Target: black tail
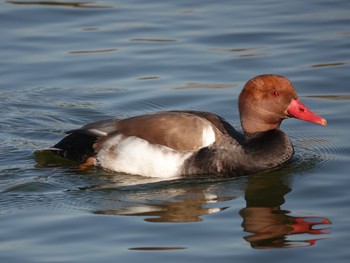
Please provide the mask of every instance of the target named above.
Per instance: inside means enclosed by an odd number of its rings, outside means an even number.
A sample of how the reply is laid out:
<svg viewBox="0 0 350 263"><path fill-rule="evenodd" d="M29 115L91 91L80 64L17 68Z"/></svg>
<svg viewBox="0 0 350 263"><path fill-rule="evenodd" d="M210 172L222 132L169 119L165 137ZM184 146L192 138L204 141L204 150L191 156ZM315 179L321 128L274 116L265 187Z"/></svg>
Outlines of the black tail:
<svg viewBox="0 0 350 263"><path fill-rule="evenodd" d="M58 156L81 163L83 163L90 157L96 155L93 148L93 144L97 141L97 136L87 132L84 132L84 130L75 130L71 132L71 133L56 144L50 150Z"/></svg>

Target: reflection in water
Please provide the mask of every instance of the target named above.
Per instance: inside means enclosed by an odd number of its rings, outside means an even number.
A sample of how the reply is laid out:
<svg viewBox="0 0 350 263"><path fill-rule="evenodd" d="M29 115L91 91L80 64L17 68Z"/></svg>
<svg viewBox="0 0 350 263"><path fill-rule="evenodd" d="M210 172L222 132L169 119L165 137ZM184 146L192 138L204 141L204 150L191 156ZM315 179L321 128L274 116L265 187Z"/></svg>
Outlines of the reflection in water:
<svg viewBox="0 0 350 263"><path fill-rule="evenodd" d="M287 182L284 182L280 176L258 176L250 178L245 192L246 206L239 212L243 218L242 226L244 230L253 234L244 238L250 243L253 248L288 248L314 245L318 239L294 240L288 239L295 234L326 234L326 229L314 229L313 226L324 224L331 224L330 220L326 218L316 217L298 217L288 216L289 211L282 210L280 206L285 202L284 197L291 189Z"/></svg>
<svg viewBox="0 0 350 263"><path fill-rule="evenodd" d="M226 196L219 197L209 191L206 194L204 189L192 189L188 188L188 192L182 190L176 191L176 197L168 201L163 201L160 203L151 204L157 201L149 200L149 204L127 206L120 209L111 209L95 211L96 214L110 214L136 216L141 216L145 217L145 221L150 222L197 222L202 221L201 215L202 216L221 211L228 207L207 208L206 205L210 203L215 203L232 199L231 197ZM163 196L173 196L172 190L168 190L160 194Z"/></svg>
<svg viewBox="0 0 350 263"><path fill-rule="evenodd" d="M226 201L231 201L244 195L246 203L245 207L239 211L243 220L242 225L244 232L252 233L243 238L254 248L264 249L269 248L291 248L314 245L318 239L305 236L306 235L318 235L327 234L327 228L323 228L319 225L327 225L331 224L329 219L321 217L314 217L292 216L292 212L280 208L285 202L285 195L292 191L289 172L293 167L284 167L283 172L277 171L260 175L230 179L220 178L193 178L164 181L160 179L125 175L113 175L109 173L98 176L105 183L79 188L82 190L93 191L88 194L89 198L95 194L94 203L98 204L98 208L92 208L95 214L138 216L144 217L144 221L156 223L169 222L175 223L184 222L198 222L203 220L203 216L222 211L230 207ZM39 163L51 163L47 155L41 156L38 151L37 156ZM304 153L303 160L298 161L299 165L308 160L302 167L306 168L313 164ZM305 234L299 239L293 238L298 234ZM86 170L81 172L87 175L90 171ZM304 145L311 145L308 143L304 140ZM38 159L45 156L44 160ZM134 248L141 250L145 248ZM102 202L98 202L99 197Z"/></svg>
<svg viewBox="0 0 350 263"><path fill-rule="evenodd" d="M315 226L332 224L329 219L321 217L301 217L288 215L292 212L281 209L281 205L285 203L285 195L292 191L287 176L275 173L259 175L232 180L223 180L220 182L209 182L198 184L198 180L193 183L185 183L164 189L163 186L158 185L161 189L156 191L152 190L151 193L143 193L138 196L133 194L133 200L125 200L123 207L95 211L96 214L139 216L145 217L144 221L151 222L195 222L202 221L203 216L221 211L228 208L224 205L226 201L232 200L242 195L243 188L246 202L246 207L240 210L240 214L243 219L242 227L245 232L250 232L251 234L243 238L249 242L252 248L291 248L314 245L318 239L314 238L307 238L303 235L301 239L290 239L297 234L308 234L312 235L327 234L327 228L314 228ZM133 204L125 206L125 204Z"/></svg>

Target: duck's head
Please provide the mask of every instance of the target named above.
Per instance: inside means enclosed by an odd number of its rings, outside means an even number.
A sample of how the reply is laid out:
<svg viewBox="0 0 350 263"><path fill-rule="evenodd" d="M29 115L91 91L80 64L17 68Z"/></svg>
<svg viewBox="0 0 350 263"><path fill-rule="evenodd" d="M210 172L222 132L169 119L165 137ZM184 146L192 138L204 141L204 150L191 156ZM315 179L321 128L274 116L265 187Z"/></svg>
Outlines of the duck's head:
<svg viewBox="0 0 350 263"><path fill-rule="evenodd" d="M270 74L256 76L249 80L245 85L239 97L239 101L238 103L242 127L244 132L249 133L262 132L273 129L278 128L283 120L291 117L311 122L325 126L327 123L325 119L317 115L310 110L303 104L300 101L291 81L282 76Z"/></svg>

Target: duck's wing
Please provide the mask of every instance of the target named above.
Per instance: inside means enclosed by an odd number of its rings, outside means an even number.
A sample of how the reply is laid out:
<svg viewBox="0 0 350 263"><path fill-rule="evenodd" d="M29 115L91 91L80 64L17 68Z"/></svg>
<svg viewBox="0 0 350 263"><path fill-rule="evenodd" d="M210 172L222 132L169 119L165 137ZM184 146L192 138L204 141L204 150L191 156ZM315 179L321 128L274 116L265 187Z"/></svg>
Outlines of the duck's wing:
<svg viewBox="0 0 350 263"><path fill-rule="evenodd" d="M233 127L220 117L211 113L196 111L167 111L149 114L123 119L112 119L104 120L88 124L79 129L69 131L67 136L58 143L53 146L59 156L78 161L83 163L89 157L95 155L95 150L100 148L101 145L117 134L121 134L127 137L137 137L142 139L151 144L165 146L178 151L195 151L199 149L210 145L219 140L223 136L227 135L238 134Z"/></svg>
<svg viewBox="0 0 350 263"><path fill-rule="evenodd" d="M189 110L187 111L181 111L183 112L191 114L201 118L203 118L210 122L213 125L223 134L227 135L231 137L240 143L244 142L243 141L243 134L238 131L228 122L225 119L218 115L208 112ZM177 111L172 111L175 112L179 112Z"/></svg>
<svg viewBox="0 0 350 263"><path fill-rule="evenodd" d="M113 136L117 133L129 137L134 136L142 139L151 144L155 144L165 146L180 151L192 151L213 143L221 133L214 125L207 120L198 116L185 112L171 112L161 112L133 117L116 121L113 124L113 131L109 133L101 139L105 142L111 136ZM97 129L93 125L90 129ZM104 131L108 130L108 128L104 127ZM98 142L96 146L98 148Z"/></svg>

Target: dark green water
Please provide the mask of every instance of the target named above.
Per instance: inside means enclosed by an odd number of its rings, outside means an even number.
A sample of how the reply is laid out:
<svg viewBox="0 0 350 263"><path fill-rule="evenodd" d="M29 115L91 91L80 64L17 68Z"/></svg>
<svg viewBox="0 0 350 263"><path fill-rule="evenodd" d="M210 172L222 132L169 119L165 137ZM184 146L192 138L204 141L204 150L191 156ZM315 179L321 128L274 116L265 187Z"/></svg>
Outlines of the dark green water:
<svg viewBox="0 0 350 263"><path fill-rule="evenodd" d="M0 7L0 215L0 262L261 262L349 262L350 170L349 114L350 84L349 70L350 54L350 1L333 1L133 1L57 2L0 1ZM263 73L281 74L291 79L304 103L328 120L328 127L323 127L295 120L286 120L282 127L290 136L297 152L292 162L281 170L254 176L230 179L216 178L181 179L166 181L109 173L99 169L82 173L71 167L40 167L35 162L33 151L49 147L62 138L64 132L90 122L114 116L124 117L161 110L176 109L194 109L216 112L238 127L237 97L244 83L251 77Z"/></svg>

